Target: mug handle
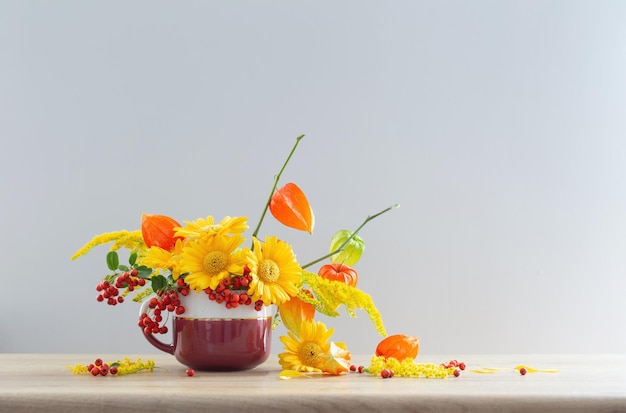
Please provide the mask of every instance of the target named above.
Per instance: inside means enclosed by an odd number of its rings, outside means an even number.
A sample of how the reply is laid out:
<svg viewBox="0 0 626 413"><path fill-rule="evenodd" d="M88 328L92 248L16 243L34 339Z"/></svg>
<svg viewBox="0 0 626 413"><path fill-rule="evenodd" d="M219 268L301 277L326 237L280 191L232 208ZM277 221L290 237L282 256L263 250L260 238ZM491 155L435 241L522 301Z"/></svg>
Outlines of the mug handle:
<svg viewBox="0 0 626 413"><path fill-rule="evenodd" d="M170 354L174 354L175 348L174 344L168 344L164 343L158 339L151 333L146 333L142 327L140 327L144 336L150 344L151 344L156 348L162 351ZM140 310L140 316L147 313L149 302L149 300L144 300L141 305Z"/></svg>

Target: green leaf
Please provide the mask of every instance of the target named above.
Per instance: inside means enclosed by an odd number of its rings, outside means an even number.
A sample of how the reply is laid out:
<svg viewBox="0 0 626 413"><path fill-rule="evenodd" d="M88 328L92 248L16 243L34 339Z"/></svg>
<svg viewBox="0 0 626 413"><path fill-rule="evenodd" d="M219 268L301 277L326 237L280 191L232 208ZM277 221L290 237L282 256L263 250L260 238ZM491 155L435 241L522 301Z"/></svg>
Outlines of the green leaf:
<svg viewBox="0 0 626 413"><path fill-rule="evenodd" d="M128 266L124 265L119 265L118 268L118 270L123 271L128 271L131 269Z"/></svg>
<svg viewBox="0 0 626 413"><path fill-rule="evenodd" d="M108 268L113 271L116 271L119 265L119 257L116 251L109 251L107 254L106 259Z"/></svg>
<svg viewBox="0 0 626 413"><path fill-rule="evenodd" d="M352 266L360 260L365 247L365 243L363 239L357 235L353 235L353 232L346 230L340 230L335 234L331 240L329 252L333 252L341 248L340 252L331 256L330 260L334 263L342 263L349 266Z"/></svg>
<svg viewBox="0 0 626 413"><path fill-rule="evenodd" d="M137 260L138 255L136 254L138 253L134 252L130 254L129 258L129 262L130 266L134 266Z"/></svg>
<svg viewBox="0 0 626 413"><path fill-rule="evenodd" d="M138 275L140 278L149 279L152 273L152 269L148 267L144 266L139 266L135 268L138 270Z"/></svg>
<svg viewBox="0 0 626 413"><path fill-rule="evenodd" d="M166 287L167 283L167 281L165 277L161 275L157 275L152 277L151 282L151 286L153 290L153 291L157 292L162 290Z"/></svg>

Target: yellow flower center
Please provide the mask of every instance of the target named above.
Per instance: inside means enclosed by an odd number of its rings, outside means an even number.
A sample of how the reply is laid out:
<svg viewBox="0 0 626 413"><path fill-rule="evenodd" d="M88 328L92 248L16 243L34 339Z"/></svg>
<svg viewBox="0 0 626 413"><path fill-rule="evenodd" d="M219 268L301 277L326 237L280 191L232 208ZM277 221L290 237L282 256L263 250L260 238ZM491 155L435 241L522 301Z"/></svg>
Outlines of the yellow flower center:
<svg viewBox="0 0 626 413"><path fill-rule="evenodd" d="M322 363L322 349L317 343L311 342L305 342L300 346L298 354L299 358L303 365L311 367L318 368Z"/></svg>
<svg viewBox="0 0 626 413"><path fill-rule="evenodd" d="M258 271L258 275L261 280L267 283L272 283L277 281L280 275L280 270L278 265L274 261L269 259L264 259L266 260L261 261L259 265Z"/></svg>
<svg viewBox="0 0 626 413"><path fill-rule="evenodd" d="M210 274L215 274L220 272L225 269L228 263L228 255L221 251L212 251L205 256L203 263L203 267L206 272Z"/></svg>
<svg viewBox="0 0 626 413"><path fill-rule="evenodd" d="M217 224L212 224L214 225L206 225L201 228L203 231L210 232L218 232L219 229L221 229L221 225Z"/></svg>

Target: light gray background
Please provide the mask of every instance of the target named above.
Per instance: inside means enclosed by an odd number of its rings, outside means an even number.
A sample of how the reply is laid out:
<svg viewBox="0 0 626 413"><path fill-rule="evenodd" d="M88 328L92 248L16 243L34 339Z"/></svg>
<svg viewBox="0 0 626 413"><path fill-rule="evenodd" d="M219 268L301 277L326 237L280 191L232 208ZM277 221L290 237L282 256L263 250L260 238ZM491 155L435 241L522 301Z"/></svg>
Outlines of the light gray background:
<svg viewBox="0 0 626 413"><path fill-rule="evenodd" d="M132 302L114 308L95 302L95 286L105 272L104 247L73 263L68 257L95 234L120 229L139 229L141 212L166 214L182 221L208 216L245 215L255 224L275 175L298 134L307 134L281 182L295 181L307 192L318 222L313 236L284 228L268 219L261 233L278 235L292 243L302 263L325 254L330 237L339 228L355 229L367 215L399 202L401 207L370 223L362 233L368 245L358 268L361 287L373 295L389 332L421 336L423 353L622 353L625 347L626 195L626 1L462 1L183 1L0 1L0 247L3 269L0 308L0 352L152 353L135 324L138 306ZM356 318L323 319L354 353L371 354L379 340L364 312ZM273 352L279 352L283 326L275 334Z"/></svg>

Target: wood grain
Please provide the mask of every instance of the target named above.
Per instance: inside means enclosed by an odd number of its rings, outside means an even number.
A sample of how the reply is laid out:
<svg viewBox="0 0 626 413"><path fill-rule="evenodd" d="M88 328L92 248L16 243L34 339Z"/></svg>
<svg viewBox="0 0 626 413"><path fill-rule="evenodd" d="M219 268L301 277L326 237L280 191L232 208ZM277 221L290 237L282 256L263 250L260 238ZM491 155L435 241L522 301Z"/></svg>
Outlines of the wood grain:
<svg viewBox="0 0 626 413"><path fill-rule="evenodd" d="M87 364L95 359L97 355L0 354L0 412L119 412L123 411L148 412L160 411L169 412L261 412L269 409L273 412L394 412L626 412L626 355L582 355L578 356L556 355L482 355L455 357L467 363L470 369L482 367L501 367L495 374L478 374L467 371L457 378L438 379L382 378L366 374L352 373L337 377L298 378L287 380L278 380L280 368L275 356L258 368L243 372L216 373L198 372L192 378L186 375L185 368L169 355L141 355L143 360L154 359L157 367L154 371L116 377L96 377L72 374L66 366L78 363ZM536 373L522 376L512 369L519 363L542 369L559 369L558 373ZM420 356L417 361L438 363L449 360L449 356ZM367 356L355 357L355 364L369 365ZM123 355L98 355L108 361L120 359ZM138 355L126 355L134 359Z"/></svg>

